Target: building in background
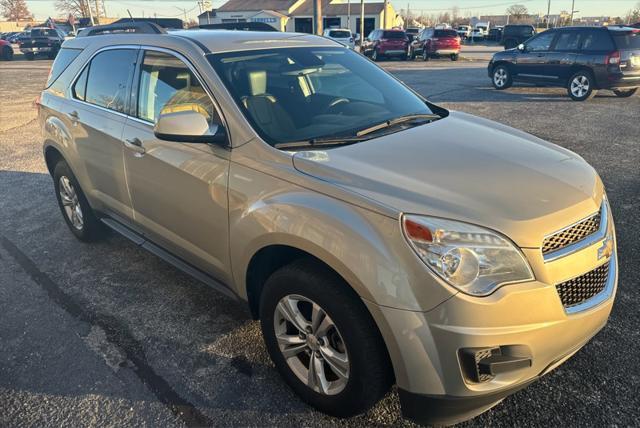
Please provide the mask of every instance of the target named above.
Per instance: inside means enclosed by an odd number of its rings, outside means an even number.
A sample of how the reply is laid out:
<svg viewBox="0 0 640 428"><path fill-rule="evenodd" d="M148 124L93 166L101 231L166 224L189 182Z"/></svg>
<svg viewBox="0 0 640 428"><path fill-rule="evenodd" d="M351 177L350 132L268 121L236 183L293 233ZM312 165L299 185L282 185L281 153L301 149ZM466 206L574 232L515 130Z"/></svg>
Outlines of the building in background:
<svg viewBox="0 0 640 428"><path fill-rule="evenodd" d="M268 24L280 31L313 33L313 0L229 0L216 10L202 13L199 17L199 24L210 24L245 22L259 22ZM348 28L354 33L359 33L360 23L360 2L356 0L351 0L350 11L347 0L322 0L323 28ZM364 31L365 35L377 28L390 28L403 25L403 19L388 1L385 23L384 1L374 3L365 3Z"/></svg>

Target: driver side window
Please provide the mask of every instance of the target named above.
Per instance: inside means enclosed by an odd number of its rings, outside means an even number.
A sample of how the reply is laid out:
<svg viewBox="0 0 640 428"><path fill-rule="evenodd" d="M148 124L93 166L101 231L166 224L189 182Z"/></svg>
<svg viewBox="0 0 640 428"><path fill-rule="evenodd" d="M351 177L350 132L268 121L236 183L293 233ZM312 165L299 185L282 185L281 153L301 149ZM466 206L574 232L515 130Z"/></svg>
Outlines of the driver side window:
<svg viewBox="0 0 640 428"><path fill-rule="evenodd" d="M182 111L196 111L205 116L210 123L220 123L216 110L209 96L189 67L176 57L162 52L146 51L141 68L138 96L137 117L148 122L155 123L161 113L170 113Z"/></svg>
<svg viewBox="0 0 640 428"><path fill-rule="evenodd" d="M556 34L555 32L545 32L527 42L526 47L528 51L534 52L549 51L552 42Z"/></svg>

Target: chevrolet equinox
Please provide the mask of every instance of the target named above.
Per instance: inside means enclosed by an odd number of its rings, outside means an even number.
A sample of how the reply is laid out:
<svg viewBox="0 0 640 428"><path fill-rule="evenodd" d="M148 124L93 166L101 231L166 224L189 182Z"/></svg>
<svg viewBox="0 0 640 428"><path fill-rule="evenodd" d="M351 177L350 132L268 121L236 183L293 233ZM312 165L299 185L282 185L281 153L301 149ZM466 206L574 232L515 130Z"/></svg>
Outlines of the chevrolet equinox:
<svg viewBox="0 0 640 428"><path fill-rule="evenodd" d="M613 304L618 271L613 220L603 185L596 171L576 154L518 130L430 103L365 57L330 39L304 34L198 30L167 32L151 24L134 23L88 28L79 37L65 42L54 64L39 109L46 160L62 215L72 233L82 241L97 240L107 226L224 294L246 301L253 316L260 321L267 350L285 382L306 402L328 414L345 417L366 411L396 383L404 416L417 422L444 424L469 419L556 368L580 349L605 325Z"/></svg>

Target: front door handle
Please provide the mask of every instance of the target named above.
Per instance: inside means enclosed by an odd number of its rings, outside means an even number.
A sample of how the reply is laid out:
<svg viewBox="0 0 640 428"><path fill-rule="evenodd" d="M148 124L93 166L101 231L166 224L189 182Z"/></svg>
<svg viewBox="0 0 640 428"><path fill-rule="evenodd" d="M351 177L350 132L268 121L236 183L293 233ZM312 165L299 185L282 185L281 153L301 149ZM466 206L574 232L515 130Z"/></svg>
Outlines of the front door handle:
<svg viewBox="0 0 640 428"><path fill-rule="evenodd" d="M79 119L79 115L77 111L73 111L67 114L67 115L71 121L72 122L75 124Z"/></svg>
<svg viewBox="0 0 640 428"><path fill-rule="evenodd" d="M125 147L126 147L131 150L138 155L142 156L145 152L145 149L142 144L142 141L138 138L134 138L132 139L126 139L124 142Z"/></svg>

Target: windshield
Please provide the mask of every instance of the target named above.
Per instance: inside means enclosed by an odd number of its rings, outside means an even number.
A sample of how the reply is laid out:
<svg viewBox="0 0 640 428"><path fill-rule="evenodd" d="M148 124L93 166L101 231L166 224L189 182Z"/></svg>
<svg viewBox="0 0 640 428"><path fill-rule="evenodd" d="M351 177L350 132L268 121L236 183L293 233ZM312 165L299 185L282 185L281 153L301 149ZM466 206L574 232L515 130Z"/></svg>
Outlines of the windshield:
<svg viewBox="0 0 640 428"><path fill-rule="evenodd" d="M317 48L299 47L223 53L208 55L209 60L240 108L262 138L271 145L336 136L355 136L360 130L385 121L408 115L433 113L422 99L363 56L346 48Z"/></svg>
<svg viewBox="0 0 640 428"><path fill-rule="evenodd" d="M336 38L350 38L351 36L350 32L349 31L341 30L331 30L329 33L329 37Z"/></svg>
<svg viewBox="0 0 640 428"><path fill-rule="evenodd" d="M635 30L631 31L611 31L615 42L618 49L640 49L640 30Z"/></svg>

